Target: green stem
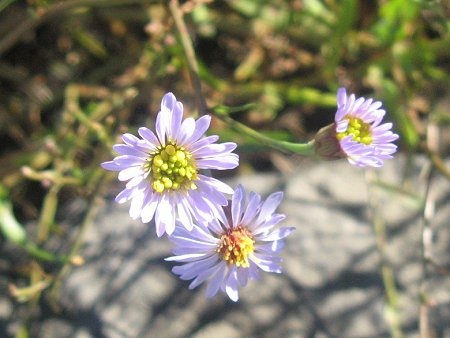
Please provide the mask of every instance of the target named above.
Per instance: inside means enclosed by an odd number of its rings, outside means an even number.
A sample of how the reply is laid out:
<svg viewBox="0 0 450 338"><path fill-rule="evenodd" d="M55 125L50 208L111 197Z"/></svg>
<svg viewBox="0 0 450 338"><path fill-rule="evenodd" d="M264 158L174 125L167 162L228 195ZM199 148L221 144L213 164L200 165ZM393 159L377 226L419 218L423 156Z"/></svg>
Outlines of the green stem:
<svg viewBox="0 0 450 338"><path fill-rule="evenodd" d="M230 127L237 132L244 134L260 142L265 145L285 152L289 152L305 156L312 156L315 154L314 147L314 140L307 143L296 143L284 141L277 140L266 136L251 128L237 121L232 119L227 113L224 113L222 107L212 109L213 114L224 122Z"/></svg>
<svg viewBox="0 0 450 338"><path fill-rule="evenodd" d="M2 233L8 240L24 249L28 254L35 258L43 261L60 262L65 262L68 258L64 256L58 256L37 246L28 240L27 235L22 225L18 222L13 213L11 204L2 195L0 198L0 229Z"/></svg>
<svg viewBox="0 0 450 338"><path fill-rule="evenodd" d="M37 245L31 242L27 242L24 246L22 246L27 252L29 254L33 257L39 260L43 261L54 262L58 262L62 263L69 262L69 260L67 256L58 256L37 246Z"/></svg>
<svg viewBox="0 0 450 338"><path fill-rule="evenodd" d="M55 222L55 218L56 212L58 205L58 196L61 186L56 184L52 185L44 200L40 216L38 227L37 242L41 243L45 242L48 238L49 233Z"/></svg>
<svg viewBox="0 0 450 338"><path fill-rule="evenodd" d="M17 245L23 246L27 240L25 231L23 227L16 219L13 214L11 205L8 201L1 199L0 202L0 229L4 237L13 243Z"/></svg>
<svg viewBox="0 0 450 338"><path fill-rule="evenodd" d="M180 8L177 0L171 0L169 3L169 8L180 36L180 38L186 57L197 99L201 116L207 112L207 106L201 90L201 82L194 48L183 18L183 14ZM305 144L282 141L276 140L266 136L230 118L227 113L224 113L222 107L217 107L213 114L226 123L233 129L257 140L263 144L277 149L282 151L291 152L302 155L309 156L314 155L314 146L313 141Z"/></svg>

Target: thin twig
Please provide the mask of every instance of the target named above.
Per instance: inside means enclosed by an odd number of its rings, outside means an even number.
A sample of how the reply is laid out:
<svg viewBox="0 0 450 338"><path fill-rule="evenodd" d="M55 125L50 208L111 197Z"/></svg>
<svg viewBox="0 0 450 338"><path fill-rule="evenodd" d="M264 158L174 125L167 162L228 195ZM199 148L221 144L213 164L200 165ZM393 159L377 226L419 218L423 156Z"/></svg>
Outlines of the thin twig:
<svg viewBox="0 0 450 338"><path fill-rule="evenodd" d="M430 338L430 329L428 309L427 280L428 282L428 262L431 258L432 236L432 231L430 223L430 220L434 211L434 202L430 196L430 191L433 168L431 164L427 162L426 175L426 187L424 199L425 199L421 229L422 240L421 241L421 277L419 291L420 309L419 318L420 338Z"/></svg>
<svg viewBox="0 0 450 338"><path fill-rule="evenodd" d="M202 94L201 81L199 75L199 70L193 45L183 18L183 13L179 5L178 0L171 0L169 3L169 8L173 17L175 24L180 35L181 42L185 53L195 92L199 109L200 115L205 115L208 111L206 102ZM306 155L312 155L314 152L314 148L312 143L302 144L280 141L267 137L244 125L232 119L226 114L220 114L217 110L213 114L228 124L231 128L244 133L269 146L284 151L289 151Z"/></svg>
<svg viewBox="0 0 450 338"><path fill-rule="evenodd" d="M194 49L185 23L183 17L183 13L181 9L177 0L171 0L169 3L169 7L177 29L179 33L184 52L187 60L189 70L194 88L200 115L205 115L207 112L207 105L203 95L202 94L201 81L199 75L199 70Z"/></svg>
<svg viewBox="0 0 450 338"><path fill-rule="evenodd" d="M84 237L90 227L94 223L94 219L98 210L98 207L102 200L102 196L99 192L101 186L106 176L103 172L100 175L95 177L96 182L94 182L95 187L90 202L88 203L89 207L82 223L79 229L74 242L68 255L68 259L63 266L54 280L54 282L50 291L50 298L52 306L57 310L57 300L60 288L62 283L62 279L69 273L73 265L73 259L77 257L82 245L84 242Z"/></svg>
<svg viewBox="0 0 450 338"><path fill-rule="evenodd" d="M398 302L398 296L393 269L386 256L386 224L379 214L379 204L375 197L372 189L375 178L373 172L367 171L365 177L368 188L368 201L370 209L370 215L374 231L376 242L376 247L381 260L381 274L386 297L387 306L389 310L387 320L392 338L403 338L404 336L401 324L400 312Z"/></svg>
<svg viewBox="0 0 450 338"><path fill-rule="evenodd" d="M62 187L61 185L57 184L51 186L48 192L45 196L40 215L38 226L37 243L44 243L48 238L49 233L55 222L55 217L58 206L58 195Z"/></svg>
<svg viewBox="0 0 450 338"><path fill-rule="evenodd" d="M431 192L431 185L434 173L436 169L439 170L433 160L434 157L431 153L437 154L439 145L439 130L437 126L430 122L427 126L427 135L426 146L429 152L431 162L426 162L425 179L425 194L424 198L425 202L423 212L421 231L422 236L421 247L421 257L422 267L420 285L420 311L419 318L420 338L428 338L432 337L432 332L430 327L428 297L428 283L429 275L428 270L429 264L432 260L432 239L433 233L431 225L431 220L434 215L435 201Z"/></svg>
<svg viewBox="0 0 450 338"><path fill-rule="evenodd" d="M440 155L435 152L431 151L427 151L429 157L433 164L436 170L448 179L450 180L450 169L446 167L446 165L444 161Z"/></svg>

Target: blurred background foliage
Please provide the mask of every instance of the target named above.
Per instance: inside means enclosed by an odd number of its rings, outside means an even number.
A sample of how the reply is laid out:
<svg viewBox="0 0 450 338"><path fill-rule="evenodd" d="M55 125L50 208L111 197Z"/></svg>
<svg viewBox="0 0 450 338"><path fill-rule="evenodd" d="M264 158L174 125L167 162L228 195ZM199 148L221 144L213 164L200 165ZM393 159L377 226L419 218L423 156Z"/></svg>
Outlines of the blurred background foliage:
<svg viewBox="0 0 450 338"><path fill-rule="evenodd" d="M7 276L9 292L18 301L38 306L42 292L57 311L58 282L73 264L82 264L82 235L92 220L95 209L108 189L104 183L112 178L99 169L99 163L111 157L111 145L119 140L116 135L146 125L152 127L162 94L171 90L185 105L187 114L196 114L195 98L184 52L166 1L136 0L0 0L0 170L1 274ZM449 75L450 35L450 3L446 0L231 0L223 1L193 0L180 3L197 54L204 95L210 108L220 104L235 106L252 102L256 105L248 111L234 114L234 118L279 139L305 141L310 139L319 128L334 121L336 88L343 86L360 95L374 97L382 101L401 138L399 143L402 153L427 153L443 175L450 176L441 161L450 151ZM243 167L259 170L271 168L274 164L268 152L250 139L232 132L221 121L215 120L212 129L226 140L236 140L240 145ZM64 205L73 200L82 200L78 215L69 215L64 210ZM26 333L26 324L31 312L25 311L23 326L17 334ZM438 138L431 143L430 133Z"/></svg>

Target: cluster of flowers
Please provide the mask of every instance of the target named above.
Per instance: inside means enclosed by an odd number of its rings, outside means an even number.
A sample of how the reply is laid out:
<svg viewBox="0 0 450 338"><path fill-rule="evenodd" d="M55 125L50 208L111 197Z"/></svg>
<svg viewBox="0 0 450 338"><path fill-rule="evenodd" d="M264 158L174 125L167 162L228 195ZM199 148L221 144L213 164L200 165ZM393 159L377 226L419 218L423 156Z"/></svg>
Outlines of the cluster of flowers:
<svg viewBox="0 0 450 338"><path fill-rule="evenodd" d="M264 200L255 192L246 193L240 184L235 190L222 182L200 172L212 169L223 170L236 168L239 162L238 155L232 152L238 146L234 143L217 143L219 136L204 136L211 122L211 116L203 116L196 120L192 118L183 119L183 106L172 93L168 93L162 98L161 109L156 118L155 132L143 127L138 130L140 138L128 133L122 136L123 144L117 144L112 147L119 155L111 161L101 163L104 169L118 172L118 180L127 182L125 187L114 200L119 203L131 201L129 213L133 219L141 218L145 224L154 219L158 238L167 233L174 246L173 255L165 260L182 263L171 270L183 280L191 280L190 290L207 281L206 295L210 298L220 290L224 292L234 301L238 301L238 289L252 279L259 279L259 270L281 273L280 251L283 247L283 240L295 229L291 227L276 227L286 216L275 212L284 196L282 192L273 193ZM326 159L347 158L350 163L357 166L381 166L384 159L390 158L397 148L392 142L399 137L391 131L392 123L380 124L386 111L379 109L382 103L362 98L356 99L354 95L347 96L345 89L340 88L337 97L338 107L334 124L318 132L314 144L317 154Z"/></svg>

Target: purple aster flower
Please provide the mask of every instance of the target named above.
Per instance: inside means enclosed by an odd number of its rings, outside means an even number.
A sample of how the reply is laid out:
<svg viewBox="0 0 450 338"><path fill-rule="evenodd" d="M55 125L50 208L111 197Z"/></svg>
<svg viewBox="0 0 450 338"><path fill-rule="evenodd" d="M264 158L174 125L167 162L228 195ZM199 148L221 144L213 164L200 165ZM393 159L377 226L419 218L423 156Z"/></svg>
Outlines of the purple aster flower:
<svg viewBox="0 0 450 338"><path fill-rule="evenodd" d="M382 167L384 159L390 159L396 151L397 147L393 142L400 137L391 131L392 127L392 123L388 123L380 124L385 114L385 110L381 109L382 103L371 99L366 99L362 97L357 99L353 93L348 97L345 88L340 88L337 93L337 111L335 117L335 128L336 136L339 141L341 150L351 164L361 167L369 166L378 167Z"/></svg>
<svg viewBox="0 0 450 338"><path fill-rule="evenodd" d="M379 109L383 103L370 99L360 98L356 99L354 94L347 96L345 88L339 88L337 95L337 100L338 108L335 117L335 123L328 125L317 132L314 139L314 144L315 152L322 158L326 160L334 160L342 158L346 158L353 165L361 167L370 166L377 167L381 167L385 159L392 158L392 154L396 153L397 146L391 143L400 137L391 131L392 127L392 123L380 124L386 112L382 109Z"/></svg>
<svg viewBox="0 0 450 338"><path fill-rule="evenodd" d="M182 226L177 225L173 235L168 238L174 243L173 255L165 260L179 262L184 264L174 267L172 271L184 280L193 280L188 288L193 289L207 280L208 285L206 292L207 297L212 297L220 290L226 293L232 301L238 301L238 288L247 284L248 280L259 278L259 270L277 273L281 273L281 259L279 255L283 245L282 239L289 235L294 228L290 227L274 228L285 216L274 212L279 205L283 196L282 192L272 193L264 202L257 193L251 192L247 204L245 191L239 184L232 198L231 205L224 208L217 219L212 220L206 224L196 226L189 232Z"/></svg>
<svg viewBox="0 0 450 338"><path fill-rule="evenodd" d="M119 171L118 177L119 181L127 181L125 189L116 196L116 202L121 203L131 200L130 215L133 219L141 218L145 224L155 218L157 236L162 236L166 231L169 235L174 231L176 217L181 218L186 229L192 229L195 220L202 221L209 221L221 211L221 206L228 204L225 194L233 193L232 188L218 180L201 174L200 169L217 169L222 170L235 168L238 164L238 156L232 152L236 147L236 143L227 143L215 144L219 137L215 135L203 136L210 124L211 116L204 116L196 120L189 118L183 119L183 106L172 93L166 93L161 101L161 109L156 118L156 133L142 126L138 131L140 138L128 133L121 136L125 144L117 144L112 147L119 155L111 161L102 163L102 168L113 171Z"/></svg>

